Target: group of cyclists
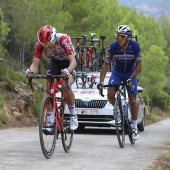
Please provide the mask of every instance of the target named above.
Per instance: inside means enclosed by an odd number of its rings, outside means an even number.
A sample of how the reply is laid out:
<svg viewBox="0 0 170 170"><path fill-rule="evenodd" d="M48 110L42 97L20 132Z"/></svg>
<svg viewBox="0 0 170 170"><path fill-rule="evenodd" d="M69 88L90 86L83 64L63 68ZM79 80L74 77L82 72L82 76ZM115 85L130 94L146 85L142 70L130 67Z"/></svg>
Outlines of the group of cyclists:
<svg viewBox="0 0 170 170"><path fill-rule="evenodd" d="M142 60L140 44L136 41L132 41L132 31L130 27L126 25L120 25L116 30L115 34L116 40L112 43L111 43L104 59L100 74L100 81L97 85L98 90L103 90L104 81L108 68L110 62L113 61L114 65L110 79L108 84L113 84L121 83L121 81L127 81L127 90L131 109L132 119L132 128L133 126L132 135L133 139L137 140L139 136L139 132L137 127L138 107L136 102L137 88L137 82L136 75L140 72L141 68ZM75 50L73 45L69 34L58 33L56 29L53 26L47 25L40 28L37 33L37 40L32 61L30 68L26 70L26 76L30 77L34 75L39 65L42 55L42 51L51 56L51 60L47 69L46 74L59 75L63 75L68 77L68 83L70 90L67 89L64 80L62 83L62 88L66 95L67 103L69 104L70 114L70 129L75 131L78 127L78 118L76 114L75 107L75 97L73 92L71 88L74 82L76 77L76 73L75 69L77 65L75 58ZM114 107L116 89L114 86L109 88L107 94L108 100ZM49 110L48 115L47 130L52 130L52 112ZM135 86L132 94L130 87Z"/></svg>

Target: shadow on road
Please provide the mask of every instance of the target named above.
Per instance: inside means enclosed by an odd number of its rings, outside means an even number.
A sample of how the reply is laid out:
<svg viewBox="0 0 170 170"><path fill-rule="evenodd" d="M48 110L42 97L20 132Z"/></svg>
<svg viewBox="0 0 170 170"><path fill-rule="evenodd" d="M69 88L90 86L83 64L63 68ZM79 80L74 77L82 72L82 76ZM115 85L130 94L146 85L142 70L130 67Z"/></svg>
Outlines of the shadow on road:
<svg viewBox="0 0 170 170"><path fill-rule="evenodd" d="M116 135L116 131L115 128L104 128L100 127L102 128L98 127L86 127L85 129L81 130L79 129L74 131L75 134L85 134L100 135Z"/></svg>

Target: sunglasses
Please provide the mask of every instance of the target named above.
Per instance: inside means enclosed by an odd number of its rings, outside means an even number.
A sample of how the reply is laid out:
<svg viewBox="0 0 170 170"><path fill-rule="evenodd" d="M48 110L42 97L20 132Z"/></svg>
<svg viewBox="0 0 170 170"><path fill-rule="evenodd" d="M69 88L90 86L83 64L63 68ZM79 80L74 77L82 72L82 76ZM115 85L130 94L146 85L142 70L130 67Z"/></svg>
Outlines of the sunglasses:
<svg viewBox="0 0 170 170"><path fill-rule="evenodd" d="M53 42L49 44L43 44L41 45L45 48L50 48L54 46L55 42Z"/></svg>
<svg viewBox="0 0 170 170"><path fill-rule="evenodd" d="M117 38L125 39L127 36L128 35L120 34L114 34L116 35L116 39Z"/></svg>

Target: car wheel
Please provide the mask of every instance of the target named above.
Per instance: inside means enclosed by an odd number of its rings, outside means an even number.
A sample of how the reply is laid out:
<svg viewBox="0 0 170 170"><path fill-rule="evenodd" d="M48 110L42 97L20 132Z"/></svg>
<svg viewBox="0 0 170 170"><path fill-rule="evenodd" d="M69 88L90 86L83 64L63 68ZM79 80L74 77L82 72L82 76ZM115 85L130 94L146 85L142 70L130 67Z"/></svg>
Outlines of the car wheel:
<svg viewBox="0 0 170 170"><path fill-rule="evenodd" d="M138 123L138 130L142 132L143 131L144 131L145 122L145 118L143 117L142 121L141 121L139 125Z"/></svg>

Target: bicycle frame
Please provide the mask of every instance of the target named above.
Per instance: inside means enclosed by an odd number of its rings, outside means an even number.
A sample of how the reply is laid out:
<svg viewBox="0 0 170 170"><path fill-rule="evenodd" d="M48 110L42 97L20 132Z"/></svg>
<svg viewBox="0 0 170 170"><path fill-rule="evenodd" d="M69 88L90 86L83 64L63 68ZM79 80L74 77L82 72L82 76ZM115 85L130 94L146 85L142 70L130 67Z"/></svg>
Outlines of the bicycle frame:
<svg viewBox="0 0 170 170"><path fill-rule="evenodd" d="M63 129L62 123L64 118L64 112L63 114L64 108L63 110L64 104L65 100L66 102L65 94L62 89L61 90L58 86L59 84L57 82L53 81L51 82L50 83L50 94L52 95L53 99L53 108L52 106L53 110L53 114L54 112L56 116L58 121L59 127L59 129L60 133ZM56 95L57 92L61 92L61 104L58 108L57 102ZM60 115L59 112L59 107L60 109Z"/></svg>
<svg viewBox="0 0 170 170"><path fill-rule="evenodd" d="M54 116L56 115L57 119L59 124L60 132L63 130L62 123L64 116L63 112L62 114L60 113L59 115L58 106L56 100L56 93L60 91L61 93L61 105L62 107L65 101L66 101L65 97L65 93L63 92L61 88L57 87L62 83L59 81L57 82L53 79L58 78L64 78L64 76L58 75L36 75L31 78L36 78L41 79L39 78L45 79L49 79L50 82L47 83L47 93L48 93L52 96L53 100L53 104L52 108L53 108L52 112L55 113L54 115L53 113L53 119L54 121ZM34 89L32 85L32 81L30 85L30 86L33 91ZM49 106L46 106L46 110L48 107ZM46 116L47 111L45 114L45 118ZM68 87L68 84L65 85Z"/></svg>
<svg viewBox="0 0 170 170"><path fill-rule="evenodd" d="M126 87L127 83L125 82L123 82L119 84L109 85L104 85L104 87L114 87L116 90L116 99L114 108L115 122L117 138L119 143L119 145L122 149L123 148L125 144L125 130L128 130L129 139L132 145L135 144L135 140L133 139L132 138L132 130L131 123L132 123L128 116L129 106L127 99L127 91ZM103 94L103 91L100 91L101 96L105 96ZM133 88L130 89L133 90ZM124 100L124 104L123 102Z"/></svg>

